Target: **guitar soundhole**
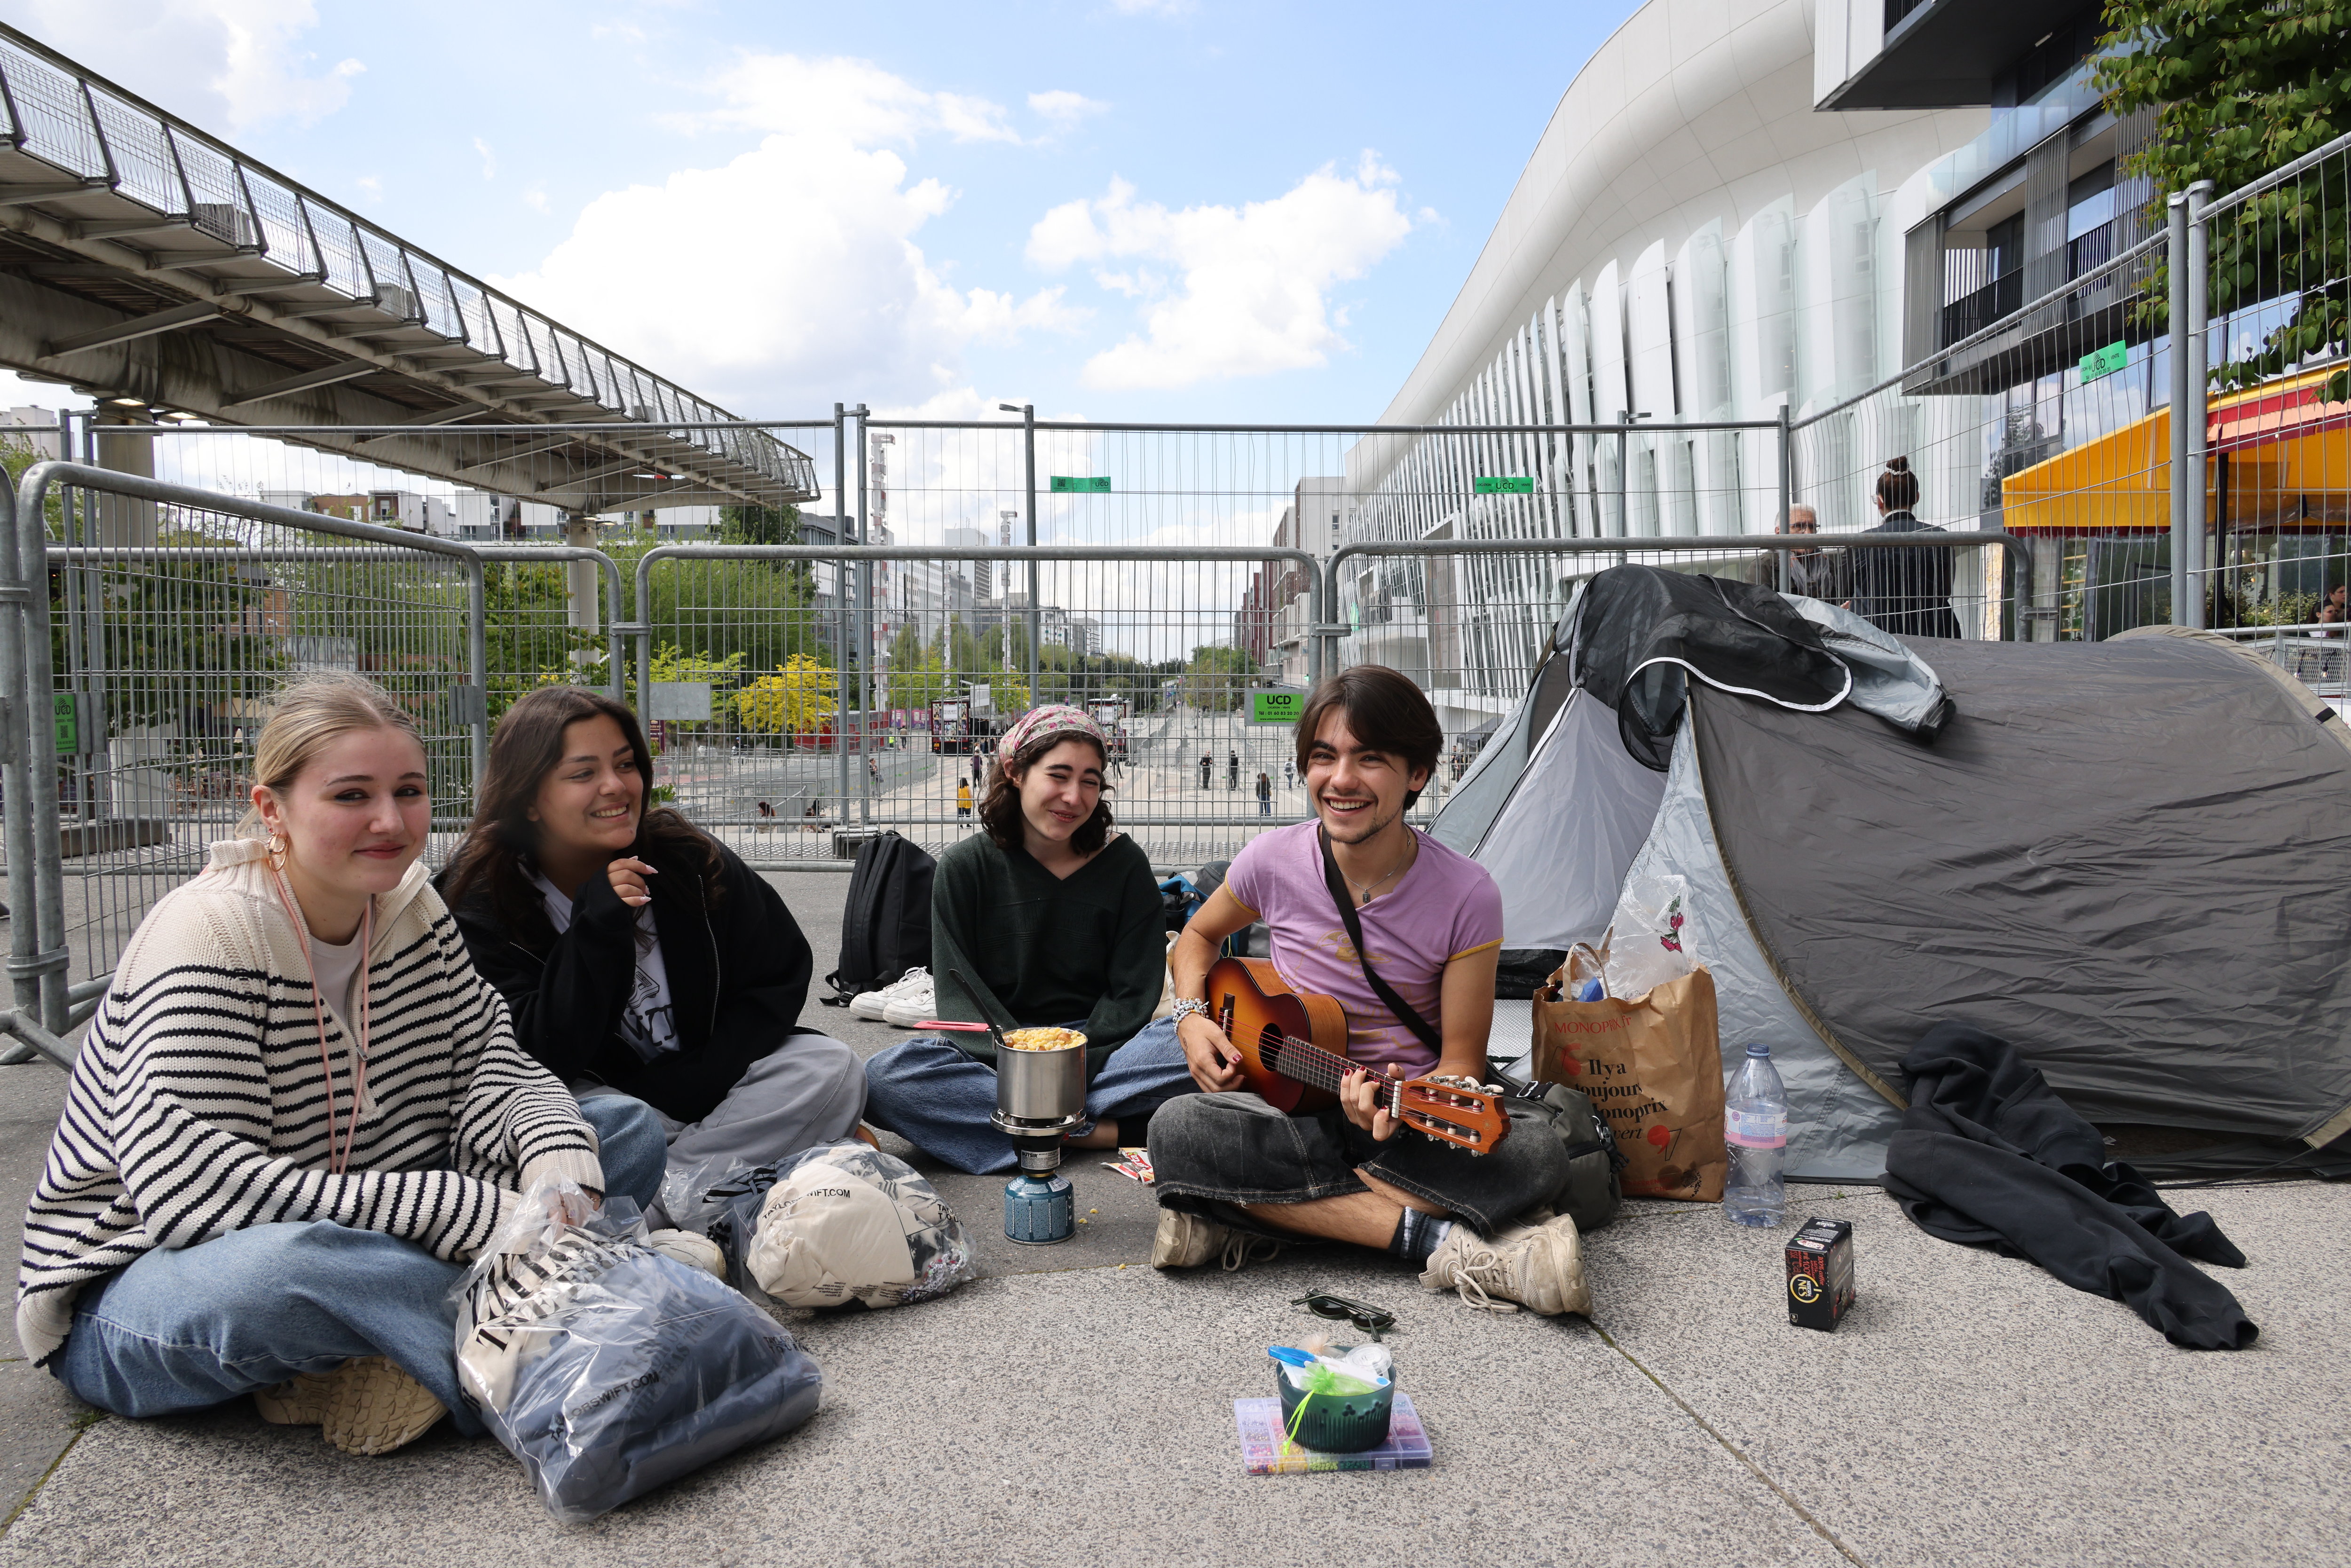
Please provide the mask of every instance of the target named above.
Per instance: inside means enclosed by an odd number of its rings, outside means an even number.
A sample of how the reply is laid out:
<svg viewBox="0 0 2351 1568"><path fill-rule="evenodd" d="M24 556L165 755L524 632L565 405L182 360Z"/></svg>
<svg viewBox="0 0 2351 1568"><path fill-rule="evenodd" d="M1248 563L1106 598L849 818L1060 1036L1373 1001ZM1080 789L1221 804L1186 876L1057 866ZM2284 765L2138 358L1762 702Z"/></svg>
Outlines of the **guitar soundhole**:
<svg viewBox="0 0 2351 1568"><path fill-rule="evenodd" d="M1270 1024L1261 1029L1259 1040L1259 1051L1260 1059L1268 1067L1276 1071L1283 1071L1281 1061L1284 1046L1284 1032L1276 1025Z"/></svg>

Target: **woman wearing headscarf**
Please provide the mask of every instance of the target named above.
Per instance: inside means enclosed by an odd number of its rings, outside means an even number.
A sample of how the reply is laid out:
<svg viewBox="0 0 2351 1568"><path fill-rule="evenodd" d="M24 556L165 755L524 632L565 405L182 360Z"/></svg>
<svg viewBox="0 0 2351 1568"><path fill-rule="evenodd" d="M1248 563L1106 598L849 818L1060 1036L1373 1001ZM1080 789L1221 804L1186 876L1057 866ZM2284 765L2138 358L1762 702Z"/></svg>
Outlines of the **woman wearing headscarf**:
<svg viewBox="0 0 2351 1568"><path fill-rule="evenodd" d="M1142 1144L1150 1114L1161 1103L1195 1088L1171 1022L1151 1020L1165 984L1164 906L1146 856L1128 835L1113 834L1103 779L1110 747L1097 722L1076 707L1056 705L1032 709L1003 735L979 814L983 831L965 838L940 856L933 888L931 952L941 1020L1074 1028L1088 1036L1086 1121L1068 1135L1073 1146L1104 1148ZM880 1052L867 1063L866 1121L904 1136L927 1153L973 1175L1008 1170L1017 1163L1013 1143L989 1123L997 1101L993 1043L984 1032L918 1037Z"/></svg>

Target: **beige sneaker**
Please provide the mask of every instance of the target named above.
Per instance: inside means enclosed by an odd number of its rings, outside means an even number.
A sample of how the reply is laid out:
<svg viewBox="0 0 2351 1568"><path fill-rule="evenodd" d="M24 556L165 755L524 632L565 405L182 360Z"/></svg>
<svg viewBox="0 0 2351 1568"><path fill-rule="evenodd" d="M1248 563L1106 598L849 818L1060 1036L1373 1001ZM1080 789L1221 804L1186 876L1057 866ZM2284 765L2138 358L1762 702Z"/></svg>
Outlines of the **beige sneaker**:
<svg viewBox="0 0 2351 1568"><path fill-rule="evenodd" d="M323 1421L340 1373L340 1367L332 1373L299 1375L294 1378L255 1392L253 1397L256 1411L266 1423L293 1426L319 1426Z"/></svg>
<svg viewBox="0 0 2351 1568"><path fill-rule="evenodd" d="M447 1414L444 1406L427 1389L387 1357L350 1359L328 1374L307 1374L254 1393L256 1412L270 1424L321 1427L325 1441L343 1452L365 1455L384 1454L415 1440Z"/></svg>
<svg viewBox="0 0 2351 1568"><path fill-rule="evenodd" d="M1433 1253L1420 1280L1424 1286L1437 1290L1453 1289L1469 1303L1492 1311L1513 1312L1520 1306L1541 1315L1590 1314L1591 1298L1582 1262L1578 1236L1572 1218L1557 1217L1534 1226L1508 1226L1490 1239L1479 1238L1467 1224L1458 1222Z"/></svg>
<svg viewBox="0 0 2351 1568"><path fill-rule="evenodd" d="M1154 1243L1152 1266L1158 1269L1197 1267L1217 1259L1227 1271L1238 1270L1250 1261L1269 1260L1279 1255L1280 1242L1215 1222L1197 1215L1163 1208Z"/></svg>
<svg viewBox="0 0 2351 1568"><path fill-rule="evenodd" d="M724 1251L705 1236L683 1229L665 1228L649 1231L647 1242L654 1251L700 1270L724 1281L727 1274Z"/></svg>

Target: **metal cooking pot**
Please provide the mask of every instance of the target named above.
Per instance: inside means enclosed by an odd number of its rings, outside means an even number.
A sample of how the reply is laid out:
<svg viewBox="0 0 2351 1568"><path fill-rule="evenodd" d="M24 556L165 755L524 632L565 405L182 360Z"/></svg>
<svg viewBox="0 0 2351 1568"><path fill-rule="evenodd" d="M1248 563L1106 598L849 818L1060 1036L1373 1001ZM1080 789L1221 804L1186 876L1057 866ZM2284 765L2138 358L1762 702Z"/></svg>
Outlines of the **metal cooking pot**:
<svg viewBox="0 0 2351 1568"><path fill-rule="evenodd" d="M997 1051L998 1113L1007 1120L1031 1123L1059 1123L1081 1114L1085 1097L1085 1039L1081 1035L1071 1046L1050 1051L1024 1051L1007 1048Z"/></svg>

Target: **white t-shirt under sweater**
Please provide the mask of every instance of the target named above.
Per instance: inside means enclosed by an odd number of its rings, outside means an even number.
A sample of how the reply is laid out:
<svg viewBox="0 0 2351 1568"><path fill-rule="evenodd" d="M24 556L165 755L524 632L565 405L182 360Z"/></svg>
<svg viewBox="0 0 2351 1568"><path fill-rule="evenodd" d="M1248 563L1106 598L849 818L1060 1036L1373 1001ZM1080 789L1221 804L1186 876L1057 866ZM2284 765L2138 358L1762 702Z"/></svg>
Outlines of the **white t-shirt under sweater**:
<svg viewBox="0 0 2351 1568"><path fill-rule="evenodd" d="M312 934L308 937L309 954L319 996L348 1034L356 1037L359 997L358 987L362 982L360 936L356 931L350 941L339 946L324 942Z"/></svg>
<svg viewBox="0 0 2351 1568"><path fill-rule="evenodd" d="M633 982L619 1019L622 1036L646 1062L681 1048L674 1022L673 1002L651 904L637 908L636 967ZM542 874L534 870L531 879L540 891L549 918L559 936L569 930L574 903Z"/></svg>

